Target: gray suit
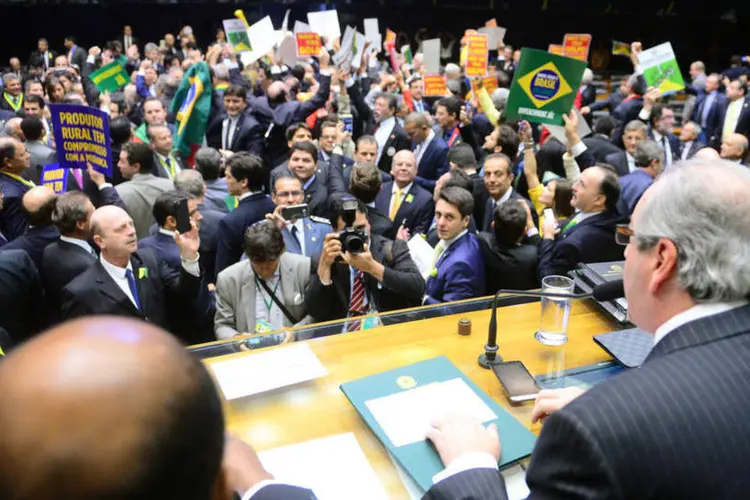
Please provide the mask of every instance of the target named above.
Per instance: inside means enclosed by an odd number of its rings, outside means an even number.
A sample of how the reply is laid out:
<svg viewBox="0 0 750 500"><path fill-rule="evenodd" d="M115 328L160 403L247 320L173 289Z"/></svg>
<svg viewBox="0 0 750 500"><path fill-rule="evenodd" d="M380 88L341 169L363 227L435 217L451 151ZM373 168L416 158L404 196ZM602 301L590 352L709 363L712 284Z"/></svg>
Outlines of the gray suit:
<svg viewBox="0 0 750 500"><path fill-rule="evenodd" d="M41 141L29 141L25 143L26 150L29 152L30 158L30 167L43 166L54 163L57 163L57 156L55 150L47 146Z"/></svg>
<svg viewBox="0 0 750 500"><path fill-rule="evenodd" d="M127 211L133 219L138 239L142 239L149 236L149 227L155 223L152 212L156 198L161 194L175 189L172 180L156 177L151 174L138 174L129 181L119 184L115 188L126 207Z"/></svg>
<svg viewBox="0 0 750 500"><path fill-rule="evenodd" d="M255 331L256 292L255 275L249 262L245 260L232 265L219 273L216 285L216 301L215 332L218 339L230 338L239 333L251 333ZM284 305L295 318L302 318L296 325L310 324L311 319L307 314L307 308L304 298L311 274L311 260L307 257L286 252L281 257L279 265L281 280L281 290ZM286 317L284 317L284 326L289 327L293 326Z"/></svg>

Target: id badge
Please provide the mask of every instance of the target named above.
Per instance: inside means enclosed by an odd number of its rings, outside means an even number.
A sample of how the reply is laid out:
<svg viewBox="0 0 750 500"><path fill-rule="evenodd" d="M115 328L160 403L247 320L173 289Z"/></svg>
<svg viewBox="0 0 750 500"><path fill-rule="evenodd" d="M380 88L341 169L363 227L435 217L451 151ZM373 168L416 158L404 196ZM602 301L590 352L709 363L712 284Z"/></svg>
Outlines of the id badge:
<svg viewBox="0 0 750 500"><path fill-rule="evenodd" d="M262 320L257 320L256 322L255 333L268 333L272 331L273 331L272 325L266 321Z"/></svg>

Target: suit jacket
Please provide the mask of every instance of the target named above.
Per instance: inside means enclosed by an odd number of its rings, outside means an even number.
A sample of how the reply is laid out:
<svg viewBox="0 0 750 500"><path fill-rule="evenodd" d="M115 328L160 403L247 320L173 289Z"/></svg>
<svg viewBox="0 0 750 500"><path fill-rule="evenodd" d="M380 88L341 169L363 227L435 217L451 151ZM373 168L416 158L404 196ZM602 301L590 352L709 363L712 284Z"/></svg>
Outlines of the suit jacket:
<svg viewBox="0 0 750 500"><path fill-rule="evenodd" d="M211 209L225 213L229 212L226 202L226 198L229 196L226 181L223 177L210 181L206 181L206 189L204 199L204 205Z"/></svg>
<svg viewBox="0 0 750 500"><path fill-rule="evenodd" d="M250 152L262 157L264 152L264 131L260 123L256 120L254 116L246 110L239 118L228 149L234 152ZM210 123L206 131L206 139L209 146L218 149L222 149L223 139L222 135L224 121L229 118L225 113L221 113Z"/></svg>
<svg viewBox="0 0 750 500"><path fill-rule="evenodd" d="M31 258L38 270L42 268L42 257L45 247L49 244L58 240L59 234L55 226L51 223L47 225L35 227L29 227L24 234L3 246L3 250L11 250L15 249L24 250Z"/></svg>
<svg viewBox="0 0 750 500"><path fill-rule="evenodd" d="M28 254L21 250L7 250L3 249L0 253L0 328L6 331L13 343L19 343L40 331L44 326L44 315L39 313L44 309L44 297L41 281L36 267Z"/></svg>
<svg viewBox="0 0 750 500"><path fill-rule="evenodd" d="M347 191L343 183L342 172L323 163L318 163L318 167L313 180L305 189L305 199L304 203L308 204L310 214L325 218L330 218L330 213L329 209L331 197L338 194L346 193ZM286 164L282 164L270 172L271 184L273 185L278 177L283 175L294 176Z"/></svg>
<svg viewBox="0 0 750 500"><path fill-rule="evenodd" d="M30 167L50 165L48 164L57 163L57 155L54 149L47 146L41 141L28 141L24 144L30 155Z"/></svg>
<svg viewBox="0 0 750 500"><path fill-rule="evenodd" d="M750 374L750 367L746 362L750 352L750 307L744 306L727 312L695 320L677 328L656 344L642 366L598 384L547 419L536 444L526 476L532 499L675 498L743 498L750 487L745 465L750 458L750 435L737 432L736 416L745 414L747 403L735 397L745 389L742 383ZM476 469L459 474L439 483L430 490L426 499L506 499L503 478L496 472Z"/></svg>
<svg viewBox="0 0 750 500"><path fill-rule="evenodd" d="M168 170L168 166L164 165L158 155L154 151L153 156L154 166L153 175L163 179L172 180L170 173ZM184 162L178 153L176 151L168 158L176 163L176 173L187 168Z"/></svg>
<svg viewBox="0 0 750 500"><path fill-rule="evenodd" d="M622 94L618 90L611 93L606 99L602 100L597 100L589 105L591 112L598 111L607 108L610 114L621 104L624 98Z"/></svg>
<svg viewBox="0 0 750 500"><path fill-rule="evenodd" d="M620 219L616 213L604 212L587 218L578 224L565 231L564 227L557 240L543 239L540 245L539 274L540 278L551 275L563 275L576 268L579 263L591 263L623 260L624 247L617 244L615 240L615 227Z"/></svg>
<svg viewBox="0 0 750 500"><path fill-rule="evenodd" d="M397 231L401 224L408 229L411 235L428 232L431 223L434 216L434 202L432 196L428 191L413 183L406 196L400 206L392 223L393 228ZM389 182L383 185L375 201L376 208L386 215L390 214L390 206L393 193L393 182Z"/></svg>
<svg viewBox="0 0 750 500"><path fill-rule="evenodd" d="M284 227L282 232L287 252L294 254L303 255L317 262L322 251L324 239L327 234L333 231L330 224L322 221L326 219L315 218L303 218L305 251L303 254L299 241L291 234L291 226Z"/></svg>
<svg viewBox="0 0 750 500"><path fill-rule="evenodd" d="M494 220L493 199L489 196L486 201L483 213L482 226L480 230L483 232L492 232L492 223ZM532 218L536 227L539 227L538 215L533 205L530 201L519 194L513 189L509 199L522 201L528 205L531 210Z"/></svg>
<svg viewBox="0 0 750 500"><path fill-rule="evenodd" d="M672 162L680 161L680 142L679 138L672 133L669 133L666 137L670 147L671 152L671 156ZM648 139L656 141L653 130L649 128ZM664 147L660 140L658 144ZM666 166L666 159L665 164Z"/></svg>
<svg viewBox="0 0 750 500"><path fill-rule="evenodd" d="M57 55L54 51L48 50L47 53L47 62L45 65L45 60L44 53L37 50L31 53L28 64L32 67L42 67L46 69L54 67L55 59Z"/></svg>
<svg viewBox="0 0 750 500"><path fill-rule="evenodd" d="M386 214L375 207L367 206L366 208L368 220L370 224L370 229L371 233L381 236L390 240L395 240L397 228Z"/></svg>
<svg viewBox="0 0 750 500"><path fill-rule="evenodd" d="M630 121L637 119L639 114L643 107L643 101L642 97L635 97L635 98L623 100L623 101L612 113L613 118L617 120L618 124L613 133L612 138L612 142L619 147L624 147L622 139L624 128Z"/></svg>
<svg viewBox="0 0 750 500"><path fill-rule="evenodd" d="M157 229L157 233L143 239L138 242L138 249L144 249L149 248L153 250L159 258L168 264L170 268L179 269L181 266L181 260L180 253L173 236L161 233Z"/></svg>
<svg viewBox="0 0 750 500"><path fill-rule="evenodd" d="M619 179L621 192L617 206L618 212L622 218L629 218L633 212L637 203L648 188L654 181L653 177L642 169L638 168L633 172Z"/></svg>
<svg viewBox="0 0 750 500"><path fill-rule="evenodd" d="M621 152L621 149L616 146L611 142L610 138L602 134L596 134L583 139L584 143L598 162L605 162L607 155Z"/></svg>
<svg viewBox="0 0 750 500"><path fill-rule="evenodd" d="M582 86L580 90L581 96L582 97L581 106L589 106L596 101L596 89L593 85L589 84L588 85Z"/></svg>
<svg viewBox="0 0 750 500"><path fill-rule="evenodd" d="M167 318L167 302L184 303L198 296L201 285L201 278L192 275L182 268L178 271L171 268L150 249L143 249L134 253L130 259L136 279L139 299L142 308L140 312L98 261L64 288L62 294L62 319L66 320L89 315L110 315L140 318L172 332L172 327ZM149 271L146 276L140 278L140 268L145 268Z"/></svg>
<svg viewBox="0 0 750 500"><path fill-rule="evenodd" d="M437 180L450 169L448 158L449 147L441 137L435 136L426 149L419 162L416 182L423 187L431 192L433 191Z"/></svg>
<svg viewBox="0 0 750 500"><path fill-rule="evenodd" d="M721 126L723 122L727 100L726 95L716 91L715 97L711 100L710 107L706 113L706 118L704 122L703 117L709 94L703 93L697 97L696 103L692 112L690 119L700 125L703 129L706 140L712 143L711 138L721 134Z"/></svg>
<svg viewBox="0 0 750 500"><path fill-rule="evenodd" d="M239 261L243 252L244 242L244 235L247 228L254 223L264 219L265 215L273 212L275 206L269 197L262 193L255 193L240 201L236 209L224 217L219 224L217 243L216 266L215 273L219 273L226 268Z"/></svg>
<svg viewBox="0 0 750 500"><path fill-rule="evenodd" d="M607 155L604 162L614 167L619 177L627 176L630 172L630 168L627 160L627 156L625 151L619 151L621 152L614 153Z"/></svg>
<svg viewBox="0 0 750 500"><path fill-rule="evenodd" d="M365 274L366 293L370 304L374 304L378 312L384 312L413 307L420 304L425 288L424 281L410 255L406 243L401 241L390 242L374 233L370 236L370 250L374 259L385 267L383 282L379 282L372 276ZM315 272L312 276L305 296L309 312L316 321L325 321L347 318L351 296L350 283L350 267L342 263L334 263L331 271L332 285L324 286ZM392 247L389 252L387 246Z"/></svg>
<svg viewBox="0 0 750 500"><path fill-rule="evenodd" d="M200 225L199 231L200 243L200 263L206 279L206 283L215 283L217 273L215 269L218 240L218 234L220 223L225 215L225 213L209 208L204 204L200 204L198 209L203 219Z"/></svg>
<svg viewBox="0 0 750 500"><path fill-rule="evenodd" d="M350 184L351 171L354 165L343 168L342 175L344 186L347 186L347 191ZM381 185L385 184L392 181L392 176L388 173L381 170ZM340 155L333 155L332 163L331 164L332 168L336 162L335 157Z"/></svg>
<svg viewBox="0 0 750 500"><path fill-rule="evenodd" d="M443 252L434 267L437 271L437 275L428 277L426 285L426 293L428 297L424 300L424 305L468 299L482 296L485 292L485 270L481 251L477 237L473 233L468 232L459 238L447 249Z"/></svg>
<svg viewBox="0 0 750 500"><path fill-rule="evenodd" d="M158 196L165 192L174 190L174 183L170 180L150 174L139 174L128 181L114 187L125 205L127 211L133 219L138 239L143 239L149 235L149 228L155 221L152 212L154 204Z"/></svg>
<svg viewBox="0 0 750 500"><path fill-rule="evenodd" d="M750 98L745 97L734 132L743 135L747 138L750 138ZM724 103L720 111L720 124L713 137L713 145L718 149L721 143L724 126L729 105L729 101L727 99Z"/></svg>
<svg viewBox="0 0 750 500"><path fill-rule="evenodd" d="M687 159L691 159L699 151L707 146L701 142L697 140L689 142L689 150L687 154ZM681 159L687 143L681 142L680 147L680 159Z"/></svg>
<svg viewBox="0 0 750 500"><path fill-rule="evenodd" d="M541 240L538 235L530 238L528 242L508 247L497 245L494 234L485 232L478 235L485 267L485 277L487 288L487 294L494 294L500 289L518 289L523 290L539 288L540 284L537 271L538 265L538 246Z"/></svg>
<svg viewBox="0 0 750 500"><path fill-rule="evenodd" d="M215 319L215 333L217 339L228 339L239 333L254 333L256 325L256 295L258 287L252 267L248 261L241 261L220 272L216 285L217 305ZM311 261L309 257L286 252L280 257L279 270L281 285L282 302L289 312L298 321L293 325L283 313L285 328L308 323L310 319L307 315L307 305L304 300L305 292L310 280L311 272Z"/></svg>
<svg viewBox="0 0 750 500"><path fill-rule="evenodd" d="M62 291L71 281L84 272L96 262L97 258L79 246L58 239L44 248L40 270L42 281L52 317L53 322L58 322L62 300Z"/></svg>
<svg viewBox="0 0 750 500"><path fill-rule="evenodd" d="M80 71L84 67L87 57L87 50L79 46L75 46L73 52L70 62L72 64L76 64ZM66 51L65 56L66 55L71 51Z"/></svg>
<svg viewBox="0 0 750 500"><path fill-rule="evenodd" d="M0 231L9 242L25 233L27 226L26 217L22 210L22 196L31 188L15 179L0 173L0 190L3 194L3 208L0 212Z"/></svg>

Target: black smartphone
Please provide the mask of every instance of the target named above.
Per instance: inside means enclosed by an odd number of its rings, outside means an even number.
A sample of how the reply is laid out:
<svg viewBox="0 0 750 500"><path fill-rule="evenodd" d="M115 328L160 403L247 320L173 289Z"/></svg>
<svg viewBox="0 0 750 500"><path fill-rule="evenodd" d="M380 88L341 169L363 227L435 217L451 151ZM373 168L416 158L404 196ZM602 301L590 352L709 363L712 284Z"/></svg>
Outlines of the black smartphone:
<svg viewBox="0 0 750 500"><path fill-rule="evenodd" d="M493 371L500 382L508 398L511 402L516 404L534 400L540 388L534 378L520 361L509 361L501 364L492 366Z"/></svg>
<svg viewBox="0 0 750 500"><path fill-rule="evenodd" d="M176 224L176 229L181 235L191 231L192 227L187 198L174 203Z"/></svg>
<svg viewBox="0 0 750 500"><path fill-rule="evenodd" d="M281 215L285 221L296 220L309 217L308 204L300 204L298 205L294 205L281 208Z"/></svg>
<svg viewBox="0 0 750 500"><path fill-rule="evenodd" d="M353 131L353 118L350 116L346 116L341 118L344 126L344 131L351 134Z"/></svg>

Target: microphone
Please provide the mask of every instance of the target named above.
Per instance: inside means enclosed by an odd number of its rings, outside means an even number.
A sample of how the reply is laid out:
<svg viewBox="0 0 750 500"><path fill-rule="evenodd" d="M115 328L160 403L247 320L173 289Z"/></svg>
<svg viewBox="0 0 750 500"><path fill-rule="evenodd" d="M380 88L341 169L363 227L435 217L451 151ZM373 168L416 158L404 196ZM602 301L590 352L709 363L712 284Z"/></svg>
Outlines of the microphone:
<svg viewBox="0 0 750 500"><path fill-rule="evenodd" d="M501 295L512 295L527 296L539 298L553 298L576 299L594 298L599 301L608 301L624 296L624 286L622 280L618 280L595 287L591 293L561 293L523 290L503 289L498 290L495 295L492 302L492 309L489 327L487 344L484 346L485 352L478 359L478 363L482 368L489 369L494 365L502 364L503 358L497 354L498 348L496 341L497 339L497 320L496 316L497 302Z"/></svg>

